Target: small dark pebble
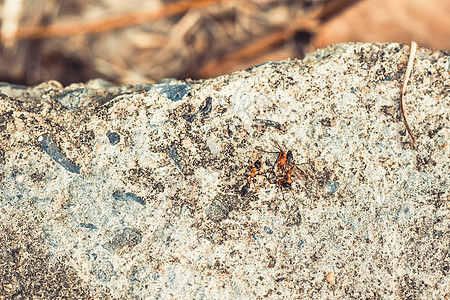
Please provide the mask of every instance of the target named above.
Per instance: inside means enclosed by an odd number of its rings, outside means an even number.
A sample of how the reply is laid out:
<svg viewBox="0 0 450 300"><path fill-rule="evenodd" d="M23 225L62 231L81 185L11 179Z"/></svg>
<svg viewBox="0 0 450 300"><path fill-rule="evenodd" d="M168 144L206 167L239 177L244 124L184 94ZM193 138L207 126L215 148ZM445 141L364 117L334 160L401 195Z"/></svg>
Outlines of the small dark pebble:
<svg viewBox="0 0 450 300"><path fill-rule="evenodd" d="M96 226L90 223L80 223L80 227L94 230L95 229L99 229Z"/></svg>
<svg viewBox="0 0 450 300"><path fill-rule="evenodd" d="M80 172L80 167L69 160L65 157L51 137L47 135L43 135L45 136L42 136L41 147L52 159L63 167L68 171L72 173L79 174Z"/></svg>
<svg viewBox="0 0 450 300"><path fill-rule="evenodd" d="M336 182L331 182L326 186L326 190L327 188L328 193L333 194L337 191L340 185L340 183Z"/></svg>
<svg viewBox="0 0 450 300"><path fill-rule="evenodd" d="M212 109L212 99L211 97L207 97L203 105L200 109L200 110L204 116L210 113Z"/></svg>
<svg viewBox="0 0 450 300"><path fill-rule="evenodd" d="M115 191L112 195L115 200L122 201L135 201L142 205L144 205L146 204L144 200L140 197L132 193L128 192Z"/></svg>
<svg viewBox="0 0 450 300"><path fill-rule="evenodd" d="M188 93L191 88L191 84L152 84L154 85L142 86L142 89L149 91L155 91L172 101L175 102L182 100L184 96Z"/></svg>
<svg viewBox="0 0 450 300"><path fill-rule="evenodd" d="M183 84L175 84L171 85L167 85L158 92L163 95L173 102L176 102L182 100L183 98L188 92L191 88L189 85Z"/></svg>
<svg viewBox="0 0 450 300"><path fill-rule="evenodd" d="M273 234L273 229L272 231L269 227L265 226L264 227L264 231L269 234Z"/></svg>
<svg viewBox="0 0 450 300"><path fill-rule="evenodd" d="M262 124L263 126L268 127L273 127L279 130L281 130L281 124L275 121L267 119L257 119L259 118L255 119L257 122Z"/></svg>
<svg viewBox="0 0 450 300"><path fill-rule="evenodd" d="M179 164L178 155L175 147L173 147L169 152L168 150L168 155L172 160L180 171L181 173L182 171L182 167L180 163Z"/></svg>
<svg viewBox="0 0 450 300"><path fill-rule="evenodd" d="M120 141L120 135L118 133L114 132L109 132L107 133L106 134L106 135L108 138L111 145L115 145L119 143Z"/></svg>
<svg viewBox="0 0 450 300"><path fill-rule="evenodd" d="M191 115L183 115L182 117L189 122L193 122L199 113L200 113L204 116L208 115L211 112L212 108L212 99L211 97L207 97L205 100L205 101L198 111Z"/></svg>

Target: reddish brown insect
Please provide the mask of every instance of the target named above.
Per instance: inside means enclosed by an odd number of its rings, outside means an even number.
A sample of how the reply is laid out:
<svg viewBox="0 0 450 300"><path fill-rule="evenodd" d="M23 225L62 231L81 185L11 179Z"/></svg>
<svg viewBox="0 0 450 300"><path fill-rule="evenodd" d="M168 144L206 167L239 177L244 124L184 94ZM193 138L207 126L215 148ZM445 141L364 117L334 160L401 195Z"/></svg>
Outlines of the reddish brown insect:
<svg viewBox="0 0 450 300"><path fill-rule="evenodd" d="M255 176L256 174L261 168L262 167L261 160L258 158L251 166L251 172L248 178L246 183L242 188L240 192L240 195L243 196L247 193L250 186L250 183Z"/></svg>
<svg viewBox="0 0 450 300"><path fill-rule="evenodd" d="M276 143L276 147L278 148L278 151L267 151L262 149L258 147L257 149L264 152L269 153L278 153L277 159L273 165L271 172L275 179L273 182L274 178L270 179L268 177L269 182L273 183L277 183L281 180L287 180L282 178L278 180L276 180L276 178L283 177L287 177L287 173L289 173L289 179L289 180L286 181L292 181L290 178L290 174L289 172L292 164L293 164L293 155L291 151L290 150L286 151L282 150L278 143ZM275 171L275 167L277 171L276 173Z"/></svg>
<svg viewBox="0 0 450 300"><path fill-rule="evenodd" d="M293 183L292 176L295 169L299 170L302 174L303 177L307 177L307 175L295 165L292 151L290 150L285 151L281 149L278 143L276 145L279 151L267 151L260 149L258 150L268 153L278 153L277 159L273 165L271 172L273 176L271 180L268 177L269 182L274 183L278 185L283 188L287 188L291 187L292 181Z"/></svg>
<svg viewBox="0 0 450 300"><path fill-rule="evenodd" d="M293 167L292 165L288 165L285 171L287 172L283 175L279 175L281 176L281 178L277 180L277 184L282 187L287 188L291 187L292 181L292 177L291 179L292 174L291 174Z"/></svg>
<svg viewBox="0 0 450 300"><path fill-rule="evenodd" d="M294 163L293 162L289 164L288 164L285 170L285 174L284 175L280 175L279 177L281 176L281 178L277 180L277 184L281 187L287 188L291 187L292 182L293 182L291 177L292 177L293 172L296 168L297 171L296 174L300 173L300 177L301 176L306 179L310 177Z"/></svg>
<svg viewBox="0 0 450 300"><path fill-rule="evenodd" d="M279 172L283 173L288 171L288 168L289 170L291 164L293 164L293 155L291 151L290 150L286 151L288 152L280 150L278 157L275 163L275 165L277 165Z"/></svg>

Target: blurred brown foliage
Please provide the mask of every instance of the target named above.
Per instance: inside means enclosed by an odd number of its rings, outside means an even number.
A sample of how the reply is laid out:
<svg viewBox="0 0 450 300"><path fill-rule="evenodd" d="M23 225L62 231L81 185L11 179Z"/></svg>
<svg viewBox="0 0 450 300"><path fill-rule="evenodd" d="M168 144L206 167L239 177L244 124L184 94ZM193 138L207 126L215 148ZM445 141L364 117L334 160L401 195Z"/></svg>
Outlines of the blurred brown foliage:
<svg viewBox="0 0 450 300"><path fill-rule="evenodd" d="M30 85L53 79L67 85L74 82L84 82L96 77L109 80L116 84L143 82L155 82L165 77L186 78L205 78L228 73L270 60L275 61L293 57L302 58L306 53L331 44L350 41L373 42L394 41L408 43L413 40L426 47L450 50L450 22L448 16L450 1L442 0L364 0L242 0L132 0L124 1L112 0L99 2L91 0L60 1L54 0L4 0L0 7L0 81Z"/></svg>

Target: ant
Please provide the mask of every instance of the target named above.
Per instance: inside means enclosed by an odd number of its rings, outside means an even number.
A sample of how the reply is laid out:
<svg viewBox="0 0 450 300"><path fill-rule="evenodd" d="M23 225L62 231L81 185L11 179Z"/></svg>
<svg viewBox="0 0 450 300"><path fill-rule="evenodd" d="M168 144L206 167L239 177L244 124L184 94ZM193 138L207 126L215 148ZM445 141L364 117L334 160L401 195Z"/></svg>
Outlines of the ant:
<svg viewBox="0 0 450 300"><path fill-rule="evenodd" d="M287 172L290 167L291 164L293 164L293 155L291 151L289 149L287 152L280 150L278 157L275 163L278 167L278 168L281 172L285 171Z"/></svg>
<svg viewBox="0 0 450 300"><path fill-rule="evenodd" d="M280 175L282 176L277 182L278 185L283 188L290 188L292 183L293 182L291 176L292 176L292 172L295 168L296 169L301 172L301 176L305 178L306 179L310 178L309 177L307 174L296 165L293 162L289 164L286 169L285 168L286 174L284 175Z"/></svg>
<svg viewBox="0 0 450 300"><path fill-rule="evenodd" d="M278 153L278 156L272 168L271 172L276 178L280 178L271 183L275 183L281 187L287 188L291 187L292 182L292 172L295 168L301 171L303 176L307 177L307 175L295 165L293 155L291 150L286 151L282 150L279 144L275 141L277 147L279 151L278 152L274 151L266 151L259 148L258 150L268 153ZM275 168L277 166L278 174L275 173ZM270 178L269 181L270 183Z"/></svg>
<svg viewBox="0 0 450 300"><path fill-rule="evenodd" d="M293 155L291 151L290 150L286 151L283 151L278 143L275 141L278 151L268 151L264 150L259 147L256 148L260 151L262 151L268 153L278 153L278 156L272 168L271 173L272 174L276 177L285 176L284 174L286 173L286 176L290 178L287 181L293 182L292 181L290 177L291 164L292 165L294 164L293 160ZM270 178L268 182L274 183L278 183L281 179L275 182L271 182ZM275 167L277 167L278 173L277 175L275 172ZM288 173L289 175L290 176L287 176Z"/></svg>
<svg viewBox="0 0 450 300"><path fill-rule="evenodd" d="M251 172L248 179L247 180L246 184L243 186L240 192L240 195L243 196L247 193L250 186L250 184L251 180L255 177L256 173L256 172L260 170L262 166L260 158L256 158L258 159L251 165Z"/></svg>
<svg viewBox="0 0 450 300"><path fill-rule="evenodd" d="M282 176L277 182L278 185L282 187L287 188L291 187L292 181L291 175L292 177L291 171L295 168L293 167L298 168L297 166L293 165L288 165L286 169L286 174L284 175L280 175Z"/></svg>

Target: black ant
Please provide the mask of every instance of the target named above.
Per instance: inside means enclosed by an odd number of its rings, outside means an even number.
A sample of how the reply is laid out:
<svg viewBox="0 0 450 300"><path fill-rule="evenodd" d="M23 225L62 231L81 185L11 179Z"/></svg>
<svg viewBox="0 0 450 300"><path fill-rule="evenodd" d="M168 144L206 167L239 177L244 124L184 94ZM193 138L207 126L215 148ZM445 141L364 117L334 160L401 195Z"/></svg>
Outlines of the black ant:
<svg viewBox="0 0 450 300"><path fill-rule="evenodd" d="M240 192L240 195L243 196L247 193L250 186L250 184L251 180L255 177L257 170L258 172L261 168L262 167L261 160L258 158L251 166L251 172L248 179L247 180L246 184L243 186Z"/></svg>

